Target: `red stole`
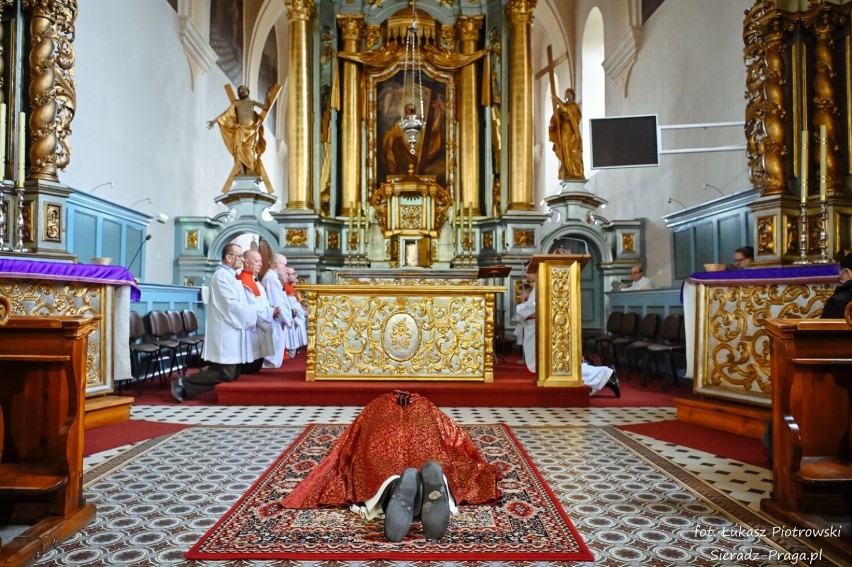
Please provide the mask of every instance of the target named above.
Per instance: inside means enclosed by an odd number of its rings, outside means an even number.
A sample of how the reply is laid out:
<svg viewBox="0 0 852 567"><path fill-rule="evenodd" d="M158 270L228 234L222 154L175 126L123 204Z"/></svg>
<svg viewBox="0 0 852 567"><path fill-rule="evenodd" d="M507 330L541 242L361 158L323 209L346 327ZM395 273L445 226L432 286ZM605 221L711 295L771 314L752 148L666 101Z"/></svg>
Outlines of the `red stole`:
<svg viewBox="0 0 852 567"><path fill-rule="evenodd" d="M246 271L241 271L237 276L238 279L240 279L244 286L252 290L256 297L261 295L261 293L253 274Z"/></svg>

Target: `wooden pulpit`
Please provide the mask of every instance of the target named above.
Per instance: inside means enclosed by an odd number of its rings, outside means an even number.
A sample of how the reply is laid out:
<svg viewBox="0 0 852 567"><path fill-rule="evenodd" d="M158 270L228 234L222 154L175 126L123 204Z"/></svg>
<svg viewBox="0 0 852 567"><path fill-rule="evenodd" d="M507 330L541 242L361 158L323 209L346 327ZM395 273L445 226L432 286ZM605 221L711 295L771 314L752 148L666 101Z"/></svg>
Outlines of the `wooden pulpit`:
<svg viewBox="0 0 852 567"><path fill-rule="evenodd" d="M0 422L0 525L30 525L29 529L0 547L0 565L26 565L35 557L87 525L95 517L95 506L84 501L82 485L87 339L100 317L89 318L23 316L9 318L0 329Z"/></svg>
<svg viewBox="0 0 852 567"><path fill-rule="evenodd" d="M528 273L534 272L538 275L535 286L536 316L536 363L537 385L549 387L585 387L581 376L582 346L581 299L580 278L581 270L592 257L587 254L549 254L532 256L527 269Z"/></svg>

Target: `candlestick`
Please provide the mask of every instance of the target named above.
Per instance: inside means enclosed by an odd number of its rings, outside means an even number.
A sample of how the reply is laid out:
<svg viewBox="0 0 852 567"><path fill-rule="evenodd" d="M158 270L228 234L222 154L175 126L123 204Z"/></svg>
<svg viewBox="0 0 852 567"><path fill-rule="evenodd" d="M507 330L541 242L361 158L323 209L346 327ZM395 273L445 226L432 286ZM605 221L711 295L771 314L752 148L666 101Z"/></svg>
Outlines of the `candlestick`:
<svg viewBox="0 0 852 567"><path fill-rule="evenodd" d="M472 206L472 202L469 202L468 207L468 234L470 241L470 247L472 251L473 245L473 236L472 221L473 213Z"/></svg>
<svg viewBox="0 0 852 567"><path fill-rule="evenodd" d="M6 133L7 125L6 112L7 108L5 103L0 103L0 178L5 178L5 169L6 147Z"/></svg>
<svg viewBox="0 0 852 567"><path fill-rule="evenodd" d="M799 233L799 246L800 256L796 261L792 262L797 265L806 265L810 263L807 254L808 237L807 230L807 207L806 198L803 197L800 206ZM803 193L804 196L807 193Z"/></svg>
<svg viewBox="0 0 852 567"><path fill-rule="evenodd" d="M363 218L362 204L359 201L357 209L356 230L356 238L357 236L356 245L360 250L361 233Z"/></svg>
<svg viewBox="0 0 852 567"><path fill-rule="evenodd" d="M801 147L801 178L800 182L801 186L801 203L806 205L808 198L808 163L809 159L808 150L808 131L806 130L802 132Z"/></svg>
<svg viewBox="0 0 852 567"><path fill-rule="evenodd" d="M827 158L827 142L826 125L822 124L820 127L820 200L825 202L827 194L827 166L826 162Z"/></svg>
<svg viewBox="0 0 852 567"><path fill-rule="evenodd" d="M24 187L25 167L25 155L26 151L25 140L25 125L26 119L24 111L19 113L18 136L18 177L16 183L16 187Z"/></svg>

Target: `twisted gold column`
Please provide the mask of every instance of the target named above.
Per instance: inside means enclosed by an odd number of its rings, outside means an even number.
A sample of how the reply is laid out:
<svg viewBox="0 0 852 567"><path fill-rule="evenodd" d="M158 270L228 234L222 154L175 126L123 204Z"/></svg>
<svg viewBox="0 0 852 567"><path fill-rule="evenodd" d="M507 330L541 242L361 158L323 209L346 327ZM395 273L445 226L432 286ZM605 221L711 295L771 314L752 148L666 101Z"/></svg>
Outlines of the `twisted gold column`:
<svg viewBox="0 0 852 567"><path fill-rule="evenodd" d="M836 74L833 52L834 44L833 38L838 25L838 16L827 6L821 9L814 21L806 22L806 26L811 26L816 39L814 47L813 108L814 136L810 144L817 163L819 163L820 149L819 132L821 126L826 125L826 195L833 195L840 187L837 156L839 121L840 113L834 81Z"/></svg>
<svg viewBox="0 0 852 567"><path fill-rule="evenodd" d="M510 71L511 75L509 105L509 115L511 119L509 123L509 210L534 210L533 198L532 111L532 69L530 32L536 0L509 0L506 7L506 12L512 31L510 46Z"/></svg>
<svg viewBox="0 0 852 567"><path fill-rule="evenodd" d="M361 85L361 71L357 63L342 59L343 70L341 111L342 117L340 144L342 160L341 177L341 214L347 216L355 213L349 209L349 203L360 203L361 199L359 188L361 177L360 167L361 149ZM341 32L343 52L354 53L359 51L360 39L364 29L363 15L352 16L338 16L338 22Z"/></svg>
<svg viewBox="0 0 852 567"><path fill-rule="evenodd" d="M74 55L72 41L77 10L77 0L23 0L23 8L31 10L29 67L31 78L29 88L30 113L29 124L30 145L28 178L58 181L57 168L65 168L70 160L70 149L67 140L76 105L76 94L73 79Z"/></svg>
<svg viewBox="0 0 852 567"><path fill-rule="evenodd" d="M462 68L459 75L458 107L459 135L458 146L461 150L459 158L459 175L460 191L462 203L470 206L468 213L478 217L481 213L480 196L480 167L479 116L477 110L477 90L476 69L472 63ZM460 16L456 24L460 41L460 50L462 54L469 54L475 51L483 21L481 16L474 17Z"/></svg>
<svg viewBox="0 0 852 567"><path fill-rule="evenodd" d="M289 27L289 62L287 140L289 150L288 169L288 197L287 210L313 210L313 195L310 171L311 132L310 123L312 111L310 87L311 79L308 50L310 45L309 24L315 12L315 3L311 0L285 0Z"/></svg>

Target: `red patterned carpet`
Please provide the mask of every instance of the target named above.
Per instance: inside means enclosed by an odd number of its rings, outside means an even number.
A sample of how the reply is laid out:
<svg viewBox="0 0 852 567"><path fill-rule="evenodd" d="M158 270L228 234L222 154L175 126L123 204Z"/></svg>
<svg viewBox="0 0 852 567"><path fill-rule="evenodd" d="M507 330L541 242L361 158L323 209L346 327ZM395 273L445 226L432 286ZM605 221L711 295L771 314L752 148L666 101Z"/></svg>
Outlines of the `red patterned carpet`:
<svg viewBox="0 0 852 567"><path fill-rule="evenodd" d="M289 510L281 507L280 502L319 462L344 429L345 425L312 425L285 451L249 491L185 555L187 559L212 560L253 560L276 559L312 561L421 560L460 561L593 561L593 557L549 487L506 425L464 425L485 458L501 467L505 477L499 482L504 499L494 506L462 506L458 515L453 518L447 535L440 541L426 540L417 521L403 542L392 543L384 539L382 521L367 522L346 509Z"/></svg>

